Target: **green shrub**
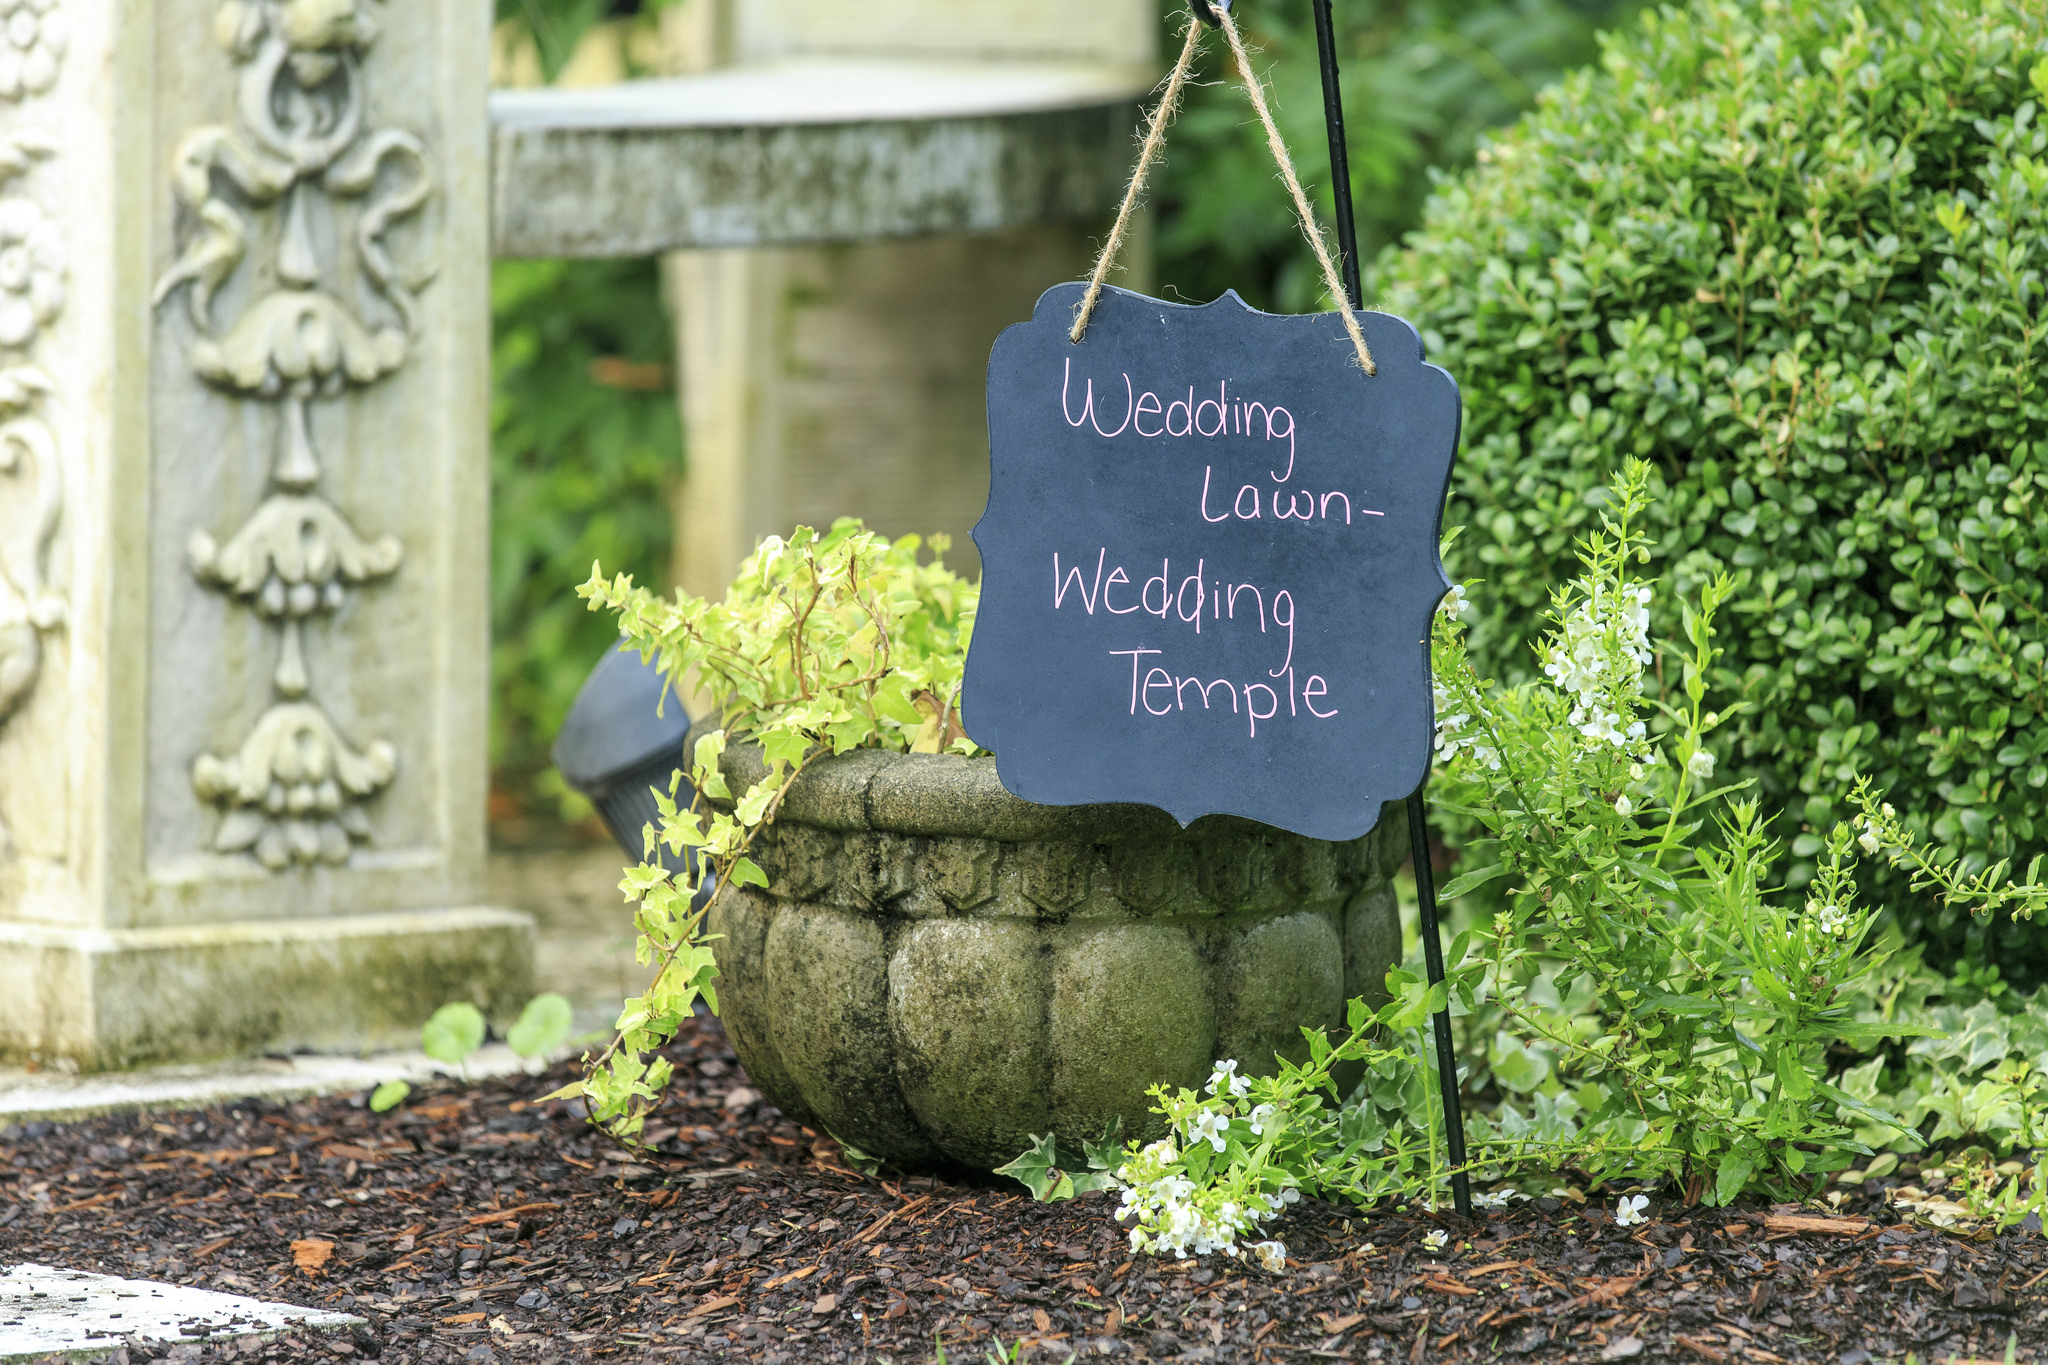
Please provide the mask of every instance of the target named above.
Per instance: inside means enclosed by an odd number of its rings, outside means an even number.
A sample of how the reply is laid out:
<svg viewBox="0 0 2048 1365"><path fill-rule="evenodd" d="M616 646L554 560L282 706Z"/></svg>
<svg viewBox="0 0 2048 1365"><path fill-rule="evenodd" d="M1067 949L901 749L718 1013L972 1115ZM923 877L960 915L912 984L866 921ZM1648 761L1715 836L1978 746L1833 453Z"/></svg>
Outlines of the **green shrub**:
<svg viewBox="0 0 2048 1365"><path fill-rule="evenodd" d="M1784 870L1800 886L1861 773L1889 792L1911 827L1959 854L1968 872L2048 848L2047 603L2038 574L2048 542L2048 407L2032 352L2044 331L2042 263L2048 256L2048 146L2034 104L2048 88L2048 21L2039 5L1995 0L1706 0L1648 15L1479 154L1480 166L1439 188L1417 233L1376 265L1378 304L1412 319L1464 389L1468 423L1449 520L1467 525L1453 569L1482 577L1474 655L1507 677L1528 677L1541 613L1621 460L1640 455L1659 471L1650 531L1676 580L1660 611L1725 569L1735 576L1718 689L1748 698L1721 761L1754 775L1792 851ZM1895 882L1884 890L1906 926L1946 959L1969 947L2041 971L2042 934L2003 924L1990 945L1953 910L1920 902Z"/></svg>

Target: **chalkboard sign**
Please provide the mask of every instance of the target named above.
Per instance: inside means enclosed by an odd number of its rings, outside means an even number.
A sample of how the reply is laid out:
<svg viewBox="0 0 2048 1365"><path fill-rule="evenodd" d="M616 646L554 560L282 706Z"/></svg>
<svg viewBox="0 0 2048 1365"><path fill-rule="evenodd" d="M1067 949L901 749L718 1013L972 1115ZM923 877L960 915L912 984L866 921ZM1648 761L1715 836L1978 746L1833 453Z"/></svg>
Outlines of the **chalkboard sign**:
<svg viewBox="0 0 2048 1365"><path fill-rule="evenodd" d="M1043 294L1030 321L1007 328L991 353L987 394L992 470L989 504L974 532L985 577L963 688L962 721L972 739L995 753L1003 786L1033 803L1139 802L1163 808L1184 824L1209 813L1236 814L1312 837L1350 840L1373 827L1383 802L1408 796L1426 775L1434 721L1427 644L1431 613L1449 585L1437 554L1441 511L1457 442L1461 401L1450 374L1424 362L1416 331L1387 313L1360 314L1378 374L1364 373L1338 314L1269 315L1230 294L1199 308L1106 290L1079 345L1067 338L1084 286L1065 283Z"/></svg>

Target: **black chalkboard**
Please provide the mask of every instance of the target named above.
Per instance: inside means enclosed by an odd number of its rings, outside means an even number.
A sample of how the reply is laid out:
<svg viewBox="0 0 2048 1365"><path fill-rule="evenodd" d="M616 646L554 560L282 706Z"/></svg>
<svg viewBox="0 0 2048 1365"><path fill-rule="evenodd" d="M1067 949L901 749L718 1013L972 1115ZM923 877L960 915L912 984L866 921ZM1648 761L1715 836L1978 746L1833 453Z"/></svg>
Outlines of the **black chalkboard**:
<svg viewBox="0 0 2048 1365"><path fill-rule="evenodd" d="M974 532L985 574L961 700L963 725L975 742L993 751L1006 789L1040 804L1138 802L1164 808L1184 824L1209 813L1232 813L1316 838L1352 839L1373 827L1383 802L1408 796L1425 777L1434 726L1427 641L1431 613L1449 585L1438 556L1440 517L1460 428L1459 390L1446 370L1424 363L1419 335L1402 319L1378 312L1359 315L1378 373L1365 375L1338 314L1274 315L1254 311L1233 293L1198 308L1108 289L1081 344L1067 338L1084 286L1064 283L1040 297L1031 320L1006 329L991 352L987 394L992 473L989 505Z"/></svg>

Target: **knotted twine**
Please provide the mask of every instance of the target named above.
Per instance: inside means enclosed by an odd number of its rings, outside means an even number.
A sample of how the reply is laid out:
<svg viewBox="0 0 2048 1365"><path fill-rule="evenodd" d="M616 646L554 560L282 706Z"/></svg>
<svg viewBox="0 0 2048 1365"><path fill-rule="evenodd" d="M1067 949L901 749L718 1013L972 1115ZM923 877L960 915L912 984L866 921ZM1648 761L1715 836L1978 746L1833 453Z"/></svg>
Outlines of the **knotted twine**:
<svg viewBox="0 0 2048 1365"><path fill-rule="evenodd" d="M1229 10L1219 5L1210 7L1229 43L1242 82L1265 131L1268 146L1280 170L1301 227L1319 263L1329 294L1336 302L1364 373L1375 376L1376 367L1339 273L1270 110L1262 82L1253 69L1242 39ZM1163 144L1166 127L1175 116L1200 40L1202 24L1191 11L1182 50L1168 78L1163 95L1152 113L1138 160L1110 234L1098 258L1069 335L1072 344L1081 342L1100 296L1104 280L1121 249L1132 214Z"/></svg>

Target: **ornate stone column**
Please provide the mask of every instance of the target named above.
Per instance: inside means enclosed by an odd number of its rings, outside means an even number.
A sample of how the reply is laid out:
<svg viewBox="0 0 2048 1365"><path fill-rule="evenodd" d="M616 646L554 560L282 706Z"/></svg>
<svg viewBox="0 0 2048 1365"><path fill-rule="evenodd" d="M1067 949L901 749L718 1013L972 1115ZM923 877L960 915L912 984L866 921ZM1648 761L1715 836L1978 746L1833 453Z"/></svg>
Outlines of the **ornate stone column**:
<svg viewBox="0 0 2048 1365"><path fill-rule="evenodd" d="M522 1004L531 975L531 923L481 906L485 782L488 313L485 90L488 8L455 0L20 0L0 22L0 1054L101 1066L292 1047L350 1047L402 1041L437 1004L464 997L497 1014Z"/></svg>

